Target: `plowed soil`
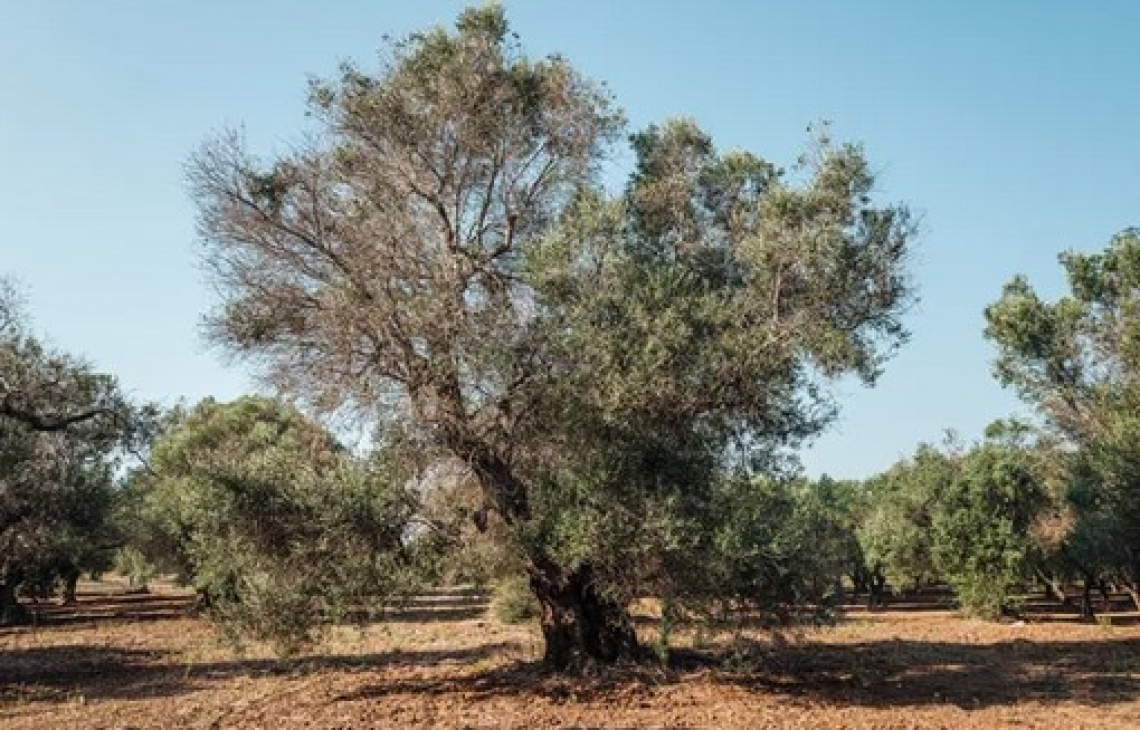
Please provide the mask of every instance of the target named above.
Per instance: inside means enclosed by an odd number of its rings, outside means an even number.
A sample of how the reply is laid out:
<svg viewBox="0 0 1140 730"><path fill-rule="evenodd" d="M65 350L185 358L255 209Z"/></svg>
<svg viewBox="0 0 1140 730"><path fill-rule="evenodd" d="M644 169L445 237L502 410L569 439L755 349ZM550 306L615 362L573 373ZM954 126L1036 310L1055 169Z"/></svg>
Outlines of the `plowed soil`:
<svg viewBox="0 0 1140 730"><path fill-rule="evenodd" d="M0 727L18 728L553 728L1140 728L1140 625L1078 622L1056 616L1003 624L961 618L951 611L892 609L876 613L854 612L834 628L776 642L760 637L735 662L714 664L688 652L677 668L620 668L572 678L548 674L536 662L541 646L535 628L503 626L490 617L483 597L475 593L425 596L379 625L339 631L311 655L282 663L256 647L241 657L221 645L208 624L185 614L190 598L174 591L131 597L106 584L88 586L77 607L45 610L39 626L0 629Z"/></svg>

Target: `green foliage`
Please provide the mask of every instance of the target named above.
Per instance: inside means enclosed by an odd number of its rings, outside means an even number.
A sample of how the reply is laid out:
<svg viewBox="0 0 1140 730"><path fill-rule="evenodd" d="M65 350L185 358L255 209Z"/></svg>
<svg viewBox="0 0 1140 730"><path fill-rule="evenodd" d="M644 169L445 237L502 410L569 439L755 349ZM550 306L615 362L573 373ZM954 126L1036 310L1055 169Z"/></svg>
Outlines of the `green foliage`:
<svg viewBox="0 0 1140 730"><path fill-rule="evenodd" d="M1023 454L993 445L983 445L963 458L958 474L941 500L933 520L933 556L938 569L953 588L962 606L973 613L993 617L1011 607L1015 589L1027 583L1032 545L1029 529L1042 505L1044 496L1040 483Z"/></svg>
<svg viewBox="0 0 1140 730"><path fill-rule="evenodd" d="M676 579L668 582L666 595L679 612L697 613L716 620L747 621L774 628L802 621L819 622L831 619L831 611L841 600L841 577L848 567L848 527L834 515L829 482L818 483L762 478L737 478L718 481L711 497L711 507L703 516L707 521L692 533L694 540L669 556L667 569Z"/></svg>
<svg viewBox="0 0 1140 730"><path fill-rule="evenodd" d="M496 583L493 596L492 610L497 619L508 624L517 624L536 620L541 614L541 607L534 595L528 581L524 575L508 575Z"/></svg>
<svg viewBox="0 0 1140 730"><path fill-rule="evenodd" d="M960 604L969 612L992 617L1014 607L1016 596L1047 557L1048 547L1043 525L1054 506L1046 485L1047 448L1019 424L1010 422L991 425L987 440L971 449L943 452L924 444L914 456L865 483L867 508L857 532L868 562L881 567L897 589L944 581L953 588Z"/></svg>
<svg viewBox="0 0 1140 730"><path fill-rule="evenodd" d="M18 607L10 602L17 588L24 584L49 592L62 579L73 579L82 571L106 569L116 537L110 518L114 499L114 475L125 427L131 415L113 378L68 355L51 350L27 330L16 303L0 285L0 585L5 600L0 601L0 622L20 619Z"/></svg>
<svg viewBox="0 0 1140 730"><path fill-rule="evenodd" d="M835 585L831 587L838 592L841 576L848 576L857 589L866 590L874 566L870 565L858 538L857 528L865 517L867 509L865 492L860 483L851 481L836 481L825 475L815 482L805 482L802 488L803 499L806 503L814 523L814 533L812 543L816 551L829 557L832 567L829 571L814 578L820 581L834 580ZM842 598L837 592L835 599Z"/></svg>
<svg viewBox="0 0 1140 730"><path fill-rule="evenodd" d="M865 486L868 504L867 512L858 528L858 538L868 564L881 566L896 587L921 585L937 581L940 576L933 555L934 526L935 514L957 475L957 465L954 458L928 445L922 445L911 459L899 463L883 474L868 480Z"/></svg>
<svg viewBox="0 0 1140 730"><path fill-rule="evenodd" d="M796 496L779 497L762 486L769 480L730 477L734 470L756 475L777 471L783 449L822 428L834 412L824 391L809 384L810 375L854 371L873 382L880 359L902 335L891 309L905 299L905 285L897 269L908 230L905 212L861 209L867 168L858 149L821 143L804 171L810 178L801 188L781 178L768 163L735 152L722 156L693 123L679 120L635 137L639 165L625 197L612 201L593 193L579 196L550 236L528 252L527 267L551 330L543 336L558 345L559 359L577 364L551 392L557 405L550 418L575 459L532 492L541 524L558 526L537 537L566 564L600 567L617 595L641 587L671 597L708 594L706 587L679 585L710 574L707 567L669 568L693 554L721 566L727 586L751 596L752 605L784 609L798 602L834 597L839 553L852 560L859 547L842 529L827 532L826 562L809 587L808 564L775 567L801 558L794 540L840 518ZM855 224L881 215L894 222L870 230ZM759 503L752 511L746 503L751 489Z"/></svg>
<svg viewBox="0 0 1140 730"><path fill-rule="evenodd" d="M407 477L378 458L365 464L342 450L324 430L288 406L261 397L247 397L226 405L208 399L197 405L155 443L147 471L136 476L140 549L157 565L177 565L204 597L211 615L230 638L269 641L281 655L305 649L326 622L345 618L402 587L407 571L405 560L411 505L403 489Z"/></svg>
<svg viewBox="0 0 1140 730"><path fill-rule="evenodd" d="M116 552L114 557L113 566L116 572L126 577L132 588L145 589L149 588L150 583L156 576L156 571L154 566L140 550L132 545L127 545Z"/></svg>
<svg viewBox="0 0 1140 730"><path fill-rule="evenodd" d="M1091 254L1065 253L1059 258L1068 276L1070 293L1051 303L1042 300L1023 277L1018 277L1005 286L1001 298L986 310L987 336L1000 347L995 369L1000 381L1014 388L1041 413L1055 438L1062 444L1068 474L1067 507L1072 515L1071 533L1060 545L1061 557L1087 578L1098 575L1127 585L1140 601L1140 506L1140 372L1140 232L1128 229L1114 238L1103 252Z"/></svg>

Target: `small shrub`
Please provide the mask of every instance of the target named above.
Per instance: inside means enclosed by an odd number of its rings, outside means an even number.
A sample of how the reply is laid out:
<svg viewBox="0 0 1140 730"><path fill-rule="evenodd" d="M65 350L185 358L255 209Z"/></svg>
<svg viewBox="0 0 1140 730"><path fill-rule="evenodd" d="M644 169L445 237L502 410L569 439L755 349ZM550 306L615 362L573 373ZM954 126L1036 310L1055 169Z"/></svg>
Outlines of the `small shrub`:
<svg viewBox="0 0 1140 730"><path fill-rule="evenodd" d="M325 628L313 599L303 587L290 582L289 577L267 572L252 572L243 578L241 588L234 596L215 601L210 608L210 614L221 630L223 636L235 651L242 652L247 639L265 642L279 658L286 659L302 653L318 642Z"/></svg>
<svg viewBox="0 0 1140 730"><path fill-rule="evenodd" d="M541 606L531 591L528 580L522 574L502 579L495 587L492 604L492 610L497 619L506 624L517 624L537 619L541 613Z"/></svg>

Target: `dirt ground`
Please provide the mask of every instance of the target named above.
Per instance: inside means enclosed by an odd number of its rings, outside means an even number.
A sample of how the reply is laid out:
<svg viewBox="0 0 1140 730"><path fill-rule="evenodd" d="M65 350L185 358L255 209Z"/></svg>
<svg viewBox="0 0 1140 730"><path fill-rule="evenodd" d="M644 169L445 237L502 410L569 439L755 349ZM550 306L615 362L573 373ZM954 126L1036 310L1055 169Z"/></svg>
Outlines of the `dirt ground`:
<svg viewBox="0 0 1140 730"><path fill-rule="evenodd" d="M119 585L88 585L76 609L51 609L43 626L0 630L0 728L275 728L754 728L1140 728L1140 625L1082 624L1043 616L1026 623L996 624L961 618L949 611L894 609L877 613L853 612L839 626L783 642L758 642L742 662L717 668L691 661L688 669L626 668L574 680L547 674L534 663L541 648L534 628L502 626L490 618L481 595L426 596L382 625L338 631L316 654L284 663L255 648L240 658L220 644L207 623L185 617L186 595L168 591L146 596L122 596Z"/></svg>

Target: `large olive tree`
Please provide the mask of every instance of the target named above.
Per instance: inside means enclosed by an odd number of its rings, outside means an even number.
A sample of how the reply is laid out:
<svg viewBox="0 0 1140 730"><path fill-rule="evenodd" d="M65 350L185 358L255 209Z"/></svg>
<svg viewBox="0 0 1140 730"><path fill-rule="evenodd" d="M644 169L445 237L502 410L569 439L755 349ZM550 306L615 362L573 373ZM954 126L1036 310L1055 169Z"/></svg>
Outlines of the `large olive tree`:
<svg viewBox="0 0 1140 730"><path fill-rule="evenodd" d="M434 28L395 44L376 75L347 65L338 79L312 87L312 108L322 130L296 151L266 163L251 157L236 134L205 145L189 167L206 257L223 300L211 319L213 337L231 352L258 364L271 382L318 408L352 408L383 423L402 422L424 448L466 465L484 497L475 522L495 528L519 555L541 605L547 661L558 666L631 657L639 648L624 603L635 591L676 588L684 579L669 567L688 550L716 546L700 537L714 520L710 485L732 468L750 469L823 426L834 411L823 387L826 379L853 372L869 382L904 335L898 317L909 297L903 266L912 227L904 209L871 205L873 178L859 148L818 140L791 175L747 152L721 153L691 121L670 122L632 137L638 164L622 194L608 195L597 183L598 170L623 127L605 89L581 76L562 58L528 59L517 49L500 8L464 11L454 32Z"/></svg>

